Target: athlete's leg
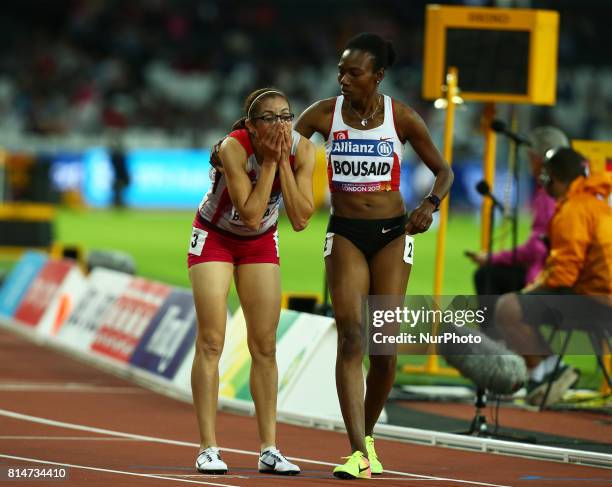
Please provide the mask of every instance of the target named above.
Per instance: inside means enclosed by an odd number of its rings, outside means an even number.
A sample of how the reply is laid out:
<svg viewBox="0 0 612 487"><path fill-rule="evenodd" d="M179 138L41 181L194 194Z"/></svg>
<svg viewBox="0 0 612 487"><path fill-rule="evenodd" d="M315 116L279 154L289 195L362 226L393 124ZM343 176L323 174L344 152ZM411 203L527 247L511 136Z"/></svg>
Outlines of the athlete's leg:
<svg viewBox="0 0 612 487"><path fill-rule="evenodd" d="M224 343L227 312L227 298L233 271L233 264L225 262L207 262L192 266L189 271L193 292L198 324L195 352L191 376L192 393L200 432L200 444L203 449L217 445L215 431L215 423L219 383L219 374L218 365Z"/></svg>
<svg viewBox="0 0 612 487"><path fill-rule="evenodd" d="M369 261L370 277L370 287L369 294L374 295L401 296L405 295L412 264L406 264L403 259L405 242L405 236L402 235L391 242L376 253ZM370 366L366 380L365 413L365 434L370 436L383 408L394 382L396 369L397 355L377 355L369 354ZM403 298L397 303L398 307L403 305Z"/></svg>
<svg viewBox="0 0 612 487"><path fill-rule="evenodd" d="M280 269L278 265L269 263L239 265L236 269L236 285L246 322L249 348L252 359L250 378L251 393L254 401L261 444L262 449L275 444L276 430L276 415L278 380L278 375L276 359L276 332L279 320L281 295L280 280Z"/></svg>
<svg viewBox="0 0 612 487"><path fill-rule="evenodd" d="M361 314L362 298L367 295L369 286L369 272L366 259L359 249L347 239L339 235L334 235L331 254L325 258L327 276L338 333L338 343L336 365L336 383L340 406L351 446L351 452L360 451L366 455L364 439L364 390L362 369L365 337L362 332Z"/></svg>

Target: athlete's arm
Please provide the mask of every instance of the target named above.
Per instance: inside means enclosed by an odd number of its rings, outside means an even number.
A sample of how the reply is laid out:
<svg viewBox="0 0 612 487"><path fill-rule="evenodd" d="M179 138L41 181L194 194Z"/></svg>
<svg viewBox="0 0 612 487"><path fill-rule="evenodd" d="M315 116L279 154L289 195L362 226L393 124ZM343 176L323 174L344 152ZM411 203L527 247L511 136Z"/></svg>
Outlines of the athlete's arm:
<svg viewBox="0 0 612 487"><path fill-rule="evenodd" d="M279 165L281 188L285 210L294 230L300 231L306 228L309 219L314 212L313 189L313 175L315 163L315 152L313 143L303 136L299 141L295 157L295 175L289 161L289 155L291 148L291 140L290 135L283 151Z"/></svg>
<svg viewBox="0 0 612 487"><path fill-rule="evenodd" d="M272 189L278 159L264 157L259 178L254 186L246 171L247 153L240 143L232 137L227 137L222 143L219 150L219 156L223 167L229 193L232 203L238 212L242 220L249 229L258 230L263 216L266 210Z"/></svg>
<svg viewBox="0 0 612 487"><path fill-rule="evenodd" d="M315 132L320 133L326 140L328 137L335 104L335 98L317 101L307 108L298 118L294 125L294 129L309 140Z"/></svg>
<svg viewBox="0 0 612 487"><path fill-rule="evenodd" d="M425 164L435 176L435 181L431 193L441 199L447 195L452 185L454 177L453 171L433 143L426 125L422 119L415 111L403 104L395 101L394 106L394 112L396 124L396 129L402 142L408 141ZM411 214L407 226L407 232L411 234L425 232L429 227L433 219L432 214L435 208L429 200L425 199Z"/></svg>

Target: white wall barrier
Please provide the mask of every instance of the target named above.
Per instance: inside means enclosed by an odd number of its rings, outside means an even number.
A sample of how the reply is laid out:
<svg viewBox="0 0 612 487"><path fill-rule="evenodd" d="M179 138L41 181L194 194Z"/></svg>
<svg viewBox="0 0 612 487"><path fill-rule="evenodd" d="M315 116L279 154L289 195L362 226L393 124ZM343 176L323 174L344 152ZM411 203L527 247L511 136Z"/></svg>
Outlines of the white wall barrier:
<svg viewBox="0 0 612 487"><path fill-rule="evenodd" d="M95 268L89 275L81 298L68 318L61 328L57 337L60 342L68 347L85 352L89 352L103 318L118 298L127 288L132 279L131 275L121 273L113 270L102 268Z"/></svg>

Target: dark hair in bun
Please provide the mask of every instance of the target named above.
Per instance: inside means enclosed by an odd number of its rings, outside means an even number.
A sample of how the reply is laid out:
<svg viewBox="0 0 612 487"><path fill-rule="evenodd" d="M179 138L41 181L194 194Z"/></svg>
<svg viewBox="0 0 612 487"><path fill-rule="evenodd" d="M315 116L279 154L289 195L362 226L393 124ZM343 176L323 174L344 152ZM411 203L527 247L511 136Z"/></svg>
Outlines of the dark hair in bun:
<svg viewBox="0 0 612 487"><path fill-rule="evenodd" d="M394 63L396 59L396 55L395 50L391 42L384 39L379 35L371 33L361 33L350 39L346 45L345 49L355 49L365 51L371 54L374 59L374 70L390 68Z"/></svg>

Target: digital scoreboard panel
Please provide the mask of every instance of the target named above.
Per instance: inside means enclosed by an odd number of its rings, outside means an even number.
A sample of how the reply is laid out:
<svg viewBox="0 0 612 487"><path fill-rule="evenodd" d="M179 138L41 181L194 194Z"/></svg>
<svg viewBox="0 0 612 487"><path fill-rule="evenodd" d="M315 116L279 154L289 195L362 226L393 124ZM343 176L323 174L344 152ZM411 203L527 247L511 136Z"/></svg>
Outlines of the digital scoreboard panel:
<svg viewBox="0 0 612 487"><path fill-rule="evenodd" d="M443 96L442 89L448 67L455 66L458 70L458 82L462 98L469 100L540 104L554 104L556 100L556 81L559 14L553 11L516 9L480 8L428 5L426 15L425 48L425 61L422 91L425 99L435 99Z"/></svg>

